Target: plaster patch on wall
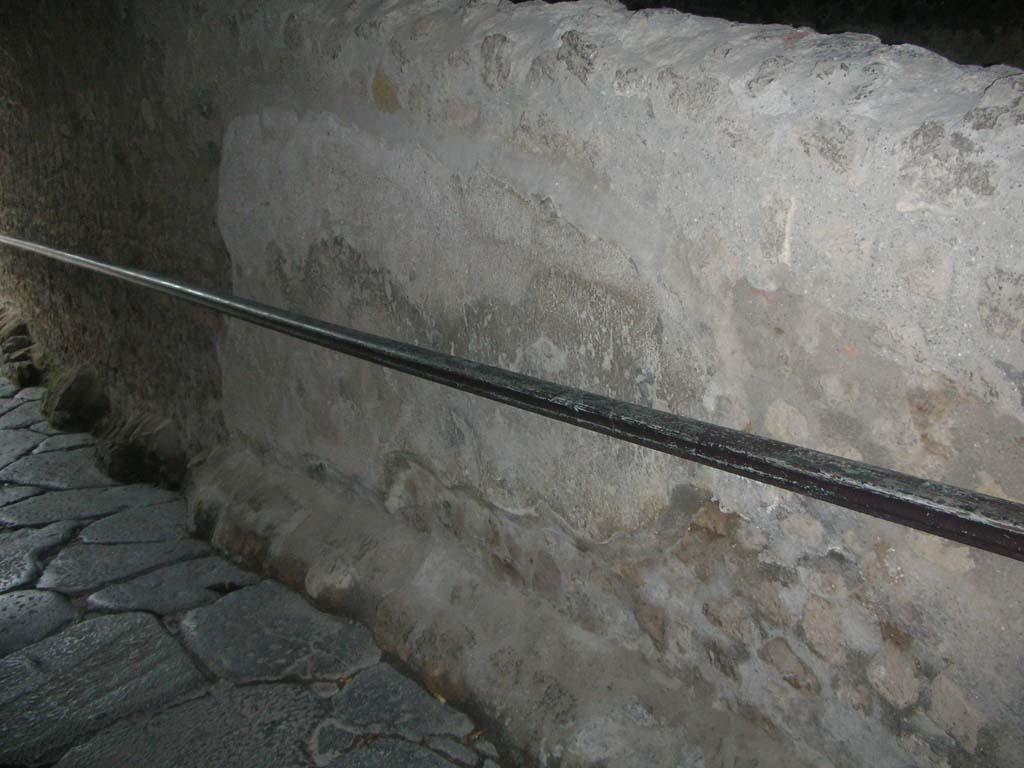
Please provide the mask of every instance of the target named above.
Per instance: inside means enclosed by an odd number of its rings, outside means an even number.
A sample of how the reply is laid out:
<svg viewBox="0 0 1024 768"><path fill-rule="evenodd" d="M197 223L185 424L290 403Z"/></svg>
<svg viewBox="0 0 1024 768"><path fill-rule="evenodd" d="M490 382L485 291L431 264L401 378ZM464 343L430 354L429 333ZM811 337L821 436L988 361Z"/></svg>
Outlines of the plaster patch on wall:
<svg viewBox="0 0 1024 768"><path fill-rule="evenodd" d="M499 33L485 37L481 47L481 56L483 60L482 78L485 85L492 89L498 89L504 86L509 77L511 70L511 61L510 54L511 44L509 38Z"/></svg>
<svg viewBox="0 0 1024 768"><path fill-rule="evenodd" d="M901 170L900 180L911 193L896 205L899 211L911 211L930 206L942 208L981 205L996 192L997 168L994 162L985 158L983 152L976 143L960 132L954 131L948 135L944 126L935 120L924 123L905 140L903 150L905 157Z"/></svg>
<svg viewBox="0 0 1024 768"><path fill-rule="evenodd" d="M401 108L394 82L385 70L379 69L375 73L371 86L374 103L380 111L387 113L395 113Z"/></svg>

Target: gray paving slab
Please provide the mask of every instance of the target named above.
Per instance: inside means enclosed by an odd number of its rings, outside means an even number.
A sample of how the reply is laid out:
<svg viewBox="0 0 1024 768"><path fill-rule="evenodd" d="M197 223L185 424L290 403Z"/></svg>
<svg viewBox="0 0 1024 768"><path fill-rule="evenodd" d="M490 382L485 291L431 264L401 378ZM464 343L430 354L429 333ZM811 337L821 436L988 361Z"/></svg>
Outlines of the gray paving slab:
<svg viewBox="0 0 1024 768"><path fill-rule="evenodd" d="M0 471L0 481L58 489L87 488L118 485L116 481L108 477L99 466L95 447L28 455L17 460Z"/></svg>
<svg viewBox="0 0 1024 768"><path fill-rule="evenodd" d="M35 386L33 387L27 387L20 390L14 395L14 399L26 401L41 401L45 395L46 391L46 388L41 386Z"/></svg>
<svg viewBox="0 0 1024 768"><path fill-rule="evenodd" d="M17 400L12 396L10 397L4 397L0 398L0 415L5 414L22 404L25 401Z"/></svg>
<svg viewBox="0 0 1024 768"><path fill-rule="evenodd" d="M86 603L91 609L112 611L141 610L162 615L171 615L214 602L226 591L256 583L260 579L256 575L242 570L220 557L203 557L168 566L123 583L107 587L89 596Z"/></svg>
<svg viewBox="0 0 1024 768"><path fill-rule="evenodd" d="M268 581L229 594L212 605L195 609L184 616L181 623L181 635L190 648L216 675L238 682L286 679L319 680L340 680L376 663L380 653L367 629L346 619L321 613L299 596L277 583Z"/></svg>
<svg viewBox="0 0 1024 768"><path fill-rule="evenodd" d="M4 468L22 456L29 453L39 445L46 437L27 429L8 430L0 444L0 469Z"/></svg>
<svg viewBox="0 0 1024 768"><path fill-rule="evenodd" d="M72 523L61 522L39 529L26 529L0 533L0 593L33 584L41 569L37 558L43 553L69 540L74 534L75 527Z"/></svg>
<svg viewBox="0 0 1024 768"><path fill-rule="evenodd" d="M20 400L12 398L16 405L0 417L0 429L22 429L43 420L43 413L39 409L39 400Z"/></svg>
<svg viewBox="0 0 1024 768"><path fill-rule="evenodd" d="M95 439L89 433L61 433L50 437L41 434L42 441L36 448L34 452L38 454L58 450L65 450L95 445ZM38 431L34 434L40 434Z"/></svg>
<svg viewBox="0 0 1024 768"><path fill-rule="evenodd" d="M38 495L44 492L44 489L29 486L9 485L2 485L0 488L0 507L5 506L29 497ZM4 524L0 518L0 527Z"/></svg>
<svg viewBox="0 0 1024 768"><path fill-rule="evenodd" d="M0 416L0 430L23 428L44 420L40 408L39 401L20 401L14 398L15 406Z"/></svg>
<svg viewBox="0 0 1024 768"><path fill-rule="evenodd" d="M473 731L472 721L464 714L446 706L414 682L387 664L380 664L361 673L333 698L335 716L358 732L399 736L415 741L430 736L449 736L461 739Z"/></svg>
<svg viewBox="0 0 1024 768"><path fill-rule="evenodd" d="M92 523L82 530L79 537L81 541L88 543L141 543L180 540L189 538L187 527L187 510L183 499L140 509L131 509L116 513Z"/></svg>
<svg viewBox="0 0 1024 768"><path fill-rule="evenodd" d="M91 619L74 625L57 634L0 659L0 764L21 764L52 761L73 742L129 714L167 706L206 682L182 648L161 629L156 619L146 614L120 614ZM107 765L146 765L137 760Z"/></svg>
<svg viewBox="0 0 1024 768"><path fill-rule="evenodd" d="M347 753L328 764L328 768L450 768L453 764L430 750L403 741L392 739L380 739L365 747L359 748Z"/></svg>
<svg viewBox="0 0 1024 768"><path fill-rule="evenodd" d="M52 491L26 500L0 507L0 522L11 526L36 525L63 520L77 520L105 516L133 508L142 508L168 502L179 498L177 493L147 485L125 485L116 487L65 491Z"/></svg>
<svg viewBox="0 0 1024 768"><path fill-rule="evenodd" d="M6 378L2 378L0 381L0 398L10 398L19 391L19 387Z"/></svg>
<svg viewBox="0 0 1024 768"><path fill-rule="evenodd" d="M313 765L305 750L310 734L325 714L323 703L298 684L264 684L239 688L223 685L215 687L209 695L175 706L140 722L118 723L98 734L88 742L69 751L57 765L61 768L98 768L102 766L144 766L148 768L288 768Z"/></svg>
<svg viewBox="0 0 1024 768"><path fill-rule="evenodd" d="M49 562L37 583L38 588L51 589L70 595L83 594L169 564L207 554L210 550L208 543L195 540L123 545L87 544L78 543L68 546Z"/></svg>
<svg viewBox="0 0 1024 768"><path fill-rule="evenodd" d="M45 420L41 420L29 426L30 429L46 436L56 436L65 433L62 429L54 426Z"/></svg>
<svg viewBox="0 0 1024 768"><path fill-rule="evenodd" d="M77 610L68 599L59 594L42 590L22 590L0 595L0 656L6 655L41 640L72 621L77 617Z"/></svg>

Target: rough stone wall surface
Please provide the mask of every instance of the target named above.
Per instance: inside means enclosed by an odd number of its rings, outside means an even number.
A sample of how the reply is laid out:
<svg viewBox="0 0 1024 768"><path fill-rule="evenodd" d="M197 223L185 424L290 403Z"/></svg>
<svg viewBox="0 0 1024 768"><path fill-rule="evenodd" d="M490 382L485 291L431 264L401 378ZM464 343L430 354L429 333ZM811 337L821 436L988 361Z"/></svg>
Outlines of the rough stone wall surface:
<svg viewBox="0 0 1024 768"><path fill-rule="evenodd" d="M1009 497L1023 498L1024 267L1019 249L1024 229L1024 77L1018 69L960 67L916 47L886 47L869 37L739 25L667 12L631 14L614 4L515 5L439 2L271 7L239 23L240 55L255 55L282 84L227 123L220 176L218 221L231 257L235 291L301 312L642 403ZM515 737L547 760L625 762L641 742L652 764L672 765L699 725L651 680L685 691L695 677L710 684L701 703L757 725L815 765L1011 765L1021 753L1022 569L1014 563L621 444L230 323L220 353L226 391L225 416L232 435L280 463L319 461L383 494L383 509L439 552L469 551L468 558L393 556L402 546L367 533L364 548L416 563L402 583L417 597L372 601L381 633L390 620L403 628L393 646L425 667L442 665L494 708L519 685L532 692L514 710L530 724ZM330 510L301 523L286 503L276 518L259 502L253 523L227 523L221 540L245 547L240 531L262 531L268 550L315 593L333 578L343 590L387 596L379 553L330 554L305 530L339 523ZM569 624L533 646L505 639L526 628L500 630L464 593L498 581L531 595L523 623ZM648 688L599 694L575 665L550 662L569 648L594 666L644 667ZM758 749L739 738L740 752L751 758Z"/></svg>
<svg viewBox="0 0 1024 768"><path fill-rule="evenodd" d="M222 128L198 96L171 103L161 82L168 52L161 39L137 34L131 5L103 0L63 3L11 0L0 9L0 231L120 263L184 277L211 287L230 288L229 262L213 216ZM212 344L220 319L148 292L30 256L5 253L0 263L0 291L13 313L27 320L36 344L35 354L55 384L84 364L96 368L117 407L105 426L123 439L160 415L174 423L179 450L194 451L224 435L219 408L220 375Z"/></svg>
<svg viewBox="0 0 1024 768"><path fill-rule="evenodd" d="M910 43L929 49L959 63L983 65L1006 64L1019 67L1024 66L1024 8L1011 0L996 0L982 4L951 0L940 2L907 2L903 0L877 0L867 3L856 0L835 0L823 3L818 0L626 0L623 4L631 10L650 8L672 8L687 13L749 23L806 26L823 33L855 32L876 35L884 42L892 44Z"/></svg>
<svg viewBox="0 0 1024 768"><path fill-rule="evenodd" d="M130 5L133 35L159 51L151 84L173 125L216 143L220 176L193 193L197 212L216 188L216 222L229 256L233 291L293 310L634 401L1011 498L1024 499L1024 265L1019 248L1024 230L1024 75L1017 69L962 67L912 46L885 47L870 37L732 24L670 12L628 13L615 3L505 4L494 2L226 2L210 4L141 0ZM257 561L322 602L367 618L384 647L426 672L439 691L474 700L484 715L506 726L509 745L545 765L664 765L1009 766L1024 752L1023 569L1013 562L667 458L229 322L215 341L229 445L197 468L191 489L197 519L221 546ZM200 283L221 280L224 254L212 246L179 267ZM159 167L197 167L174 156Z"/></svg>

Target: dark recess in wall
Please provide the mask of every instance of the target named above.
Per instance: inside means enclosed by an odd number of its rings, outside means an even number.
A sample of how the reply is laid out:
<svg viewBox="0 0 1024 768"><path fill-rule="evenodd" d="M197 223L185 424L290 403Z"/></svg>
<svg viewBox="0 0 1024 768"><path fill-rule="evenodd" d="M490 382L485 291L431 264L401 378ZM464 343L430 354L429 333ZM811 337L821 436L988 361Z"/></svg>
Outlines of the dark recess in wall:
<svg viewBox="0 0 1024 768"><path fill-rule="evenodd" d="M818 0L624 0L623 5L632 10L667 8L704 16L717 17L740 22L767 24L774 23L810 27L821 33L857 32L873 34L890 44L908 43L925 47L959 63L981 65L1007 64L1024 68L1024 0L875 0L835 0L829 3Z"/></svg>

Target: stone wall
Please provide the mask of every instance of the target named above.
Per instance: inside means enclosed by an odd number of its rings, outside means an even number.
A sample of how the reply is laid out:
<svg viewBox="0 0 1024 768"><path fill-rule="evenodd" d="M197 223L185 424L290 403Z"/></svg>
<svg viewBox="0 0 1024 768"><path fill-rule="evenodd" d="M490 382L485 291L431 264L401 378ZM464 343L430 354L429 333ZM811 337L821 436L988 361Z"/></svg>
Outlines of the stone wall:
<svg viewBox="0 0 1024 768"><path fill-rule="evenodd" d="M872 37L731 24L667 11L631 14L615 3L371 2L140 2L130 4L125 37L154 55L151 104L167 105L145 153L163 171L219 161L218 178L196 187L175 176L155 195L199 216L208 204L228 255L198 223L207 251L180 240L150 263L288 309L641 403L1011 498L1024 499L1024 268L1019 250L1024 230L1024 74L1015 69L962 67L913 46L884 47ZM304 589L322 604L369 620L383 647L426 674L435 689L504 727L508 746L545 765L667 765L1005 766L1022 754L1024 573L1020 564L579 431L229 321L211 336L227 440L195 468L190 492L198 526L221 546ZM200 392L164 382L169 406L184 413ZM181 159L173 148L214 142L207 155ZM63 331L35 332L43 345Z"/></svg>
<svg viewBox="0 0 1024 768"><path fill-rule="evenodd" d="M1024 66L1024 7L1012 0L996 0L985 3L973 3L966 0L943 0L939 3L902 0L832 0L826 3L815 0L625 0L624 5L632 10L666 7L693 14L759 24L785 24L793 26L808 26L819 32L830 33L856 32L876 35L884 42L892 44L908 43L921 46L963 64Z"/></svg>
<svg viewBox="0 0 1024 768"><path fill-rule="evenodd" d="M171 102L161 80L168 53L165 39L138 34L132 5L101 0L64 3L11 0L0 11L0 231L132 266L157 270L216 288L230 288L229 260L217 230L214 212L222 130L201 99L200 83L189 98ZM165 298L31 256L5 254L0 263L0 292L12 315L27 321L35 339L34 356L54 387L74 378L83 365L96 370L116 406L102 424L108 454L130 445L145 451L157 442L162 455L192 453L224 436L219 407L220 375L212 344L221 320ZM112 456L111 465L125 463Z"/></svg>

